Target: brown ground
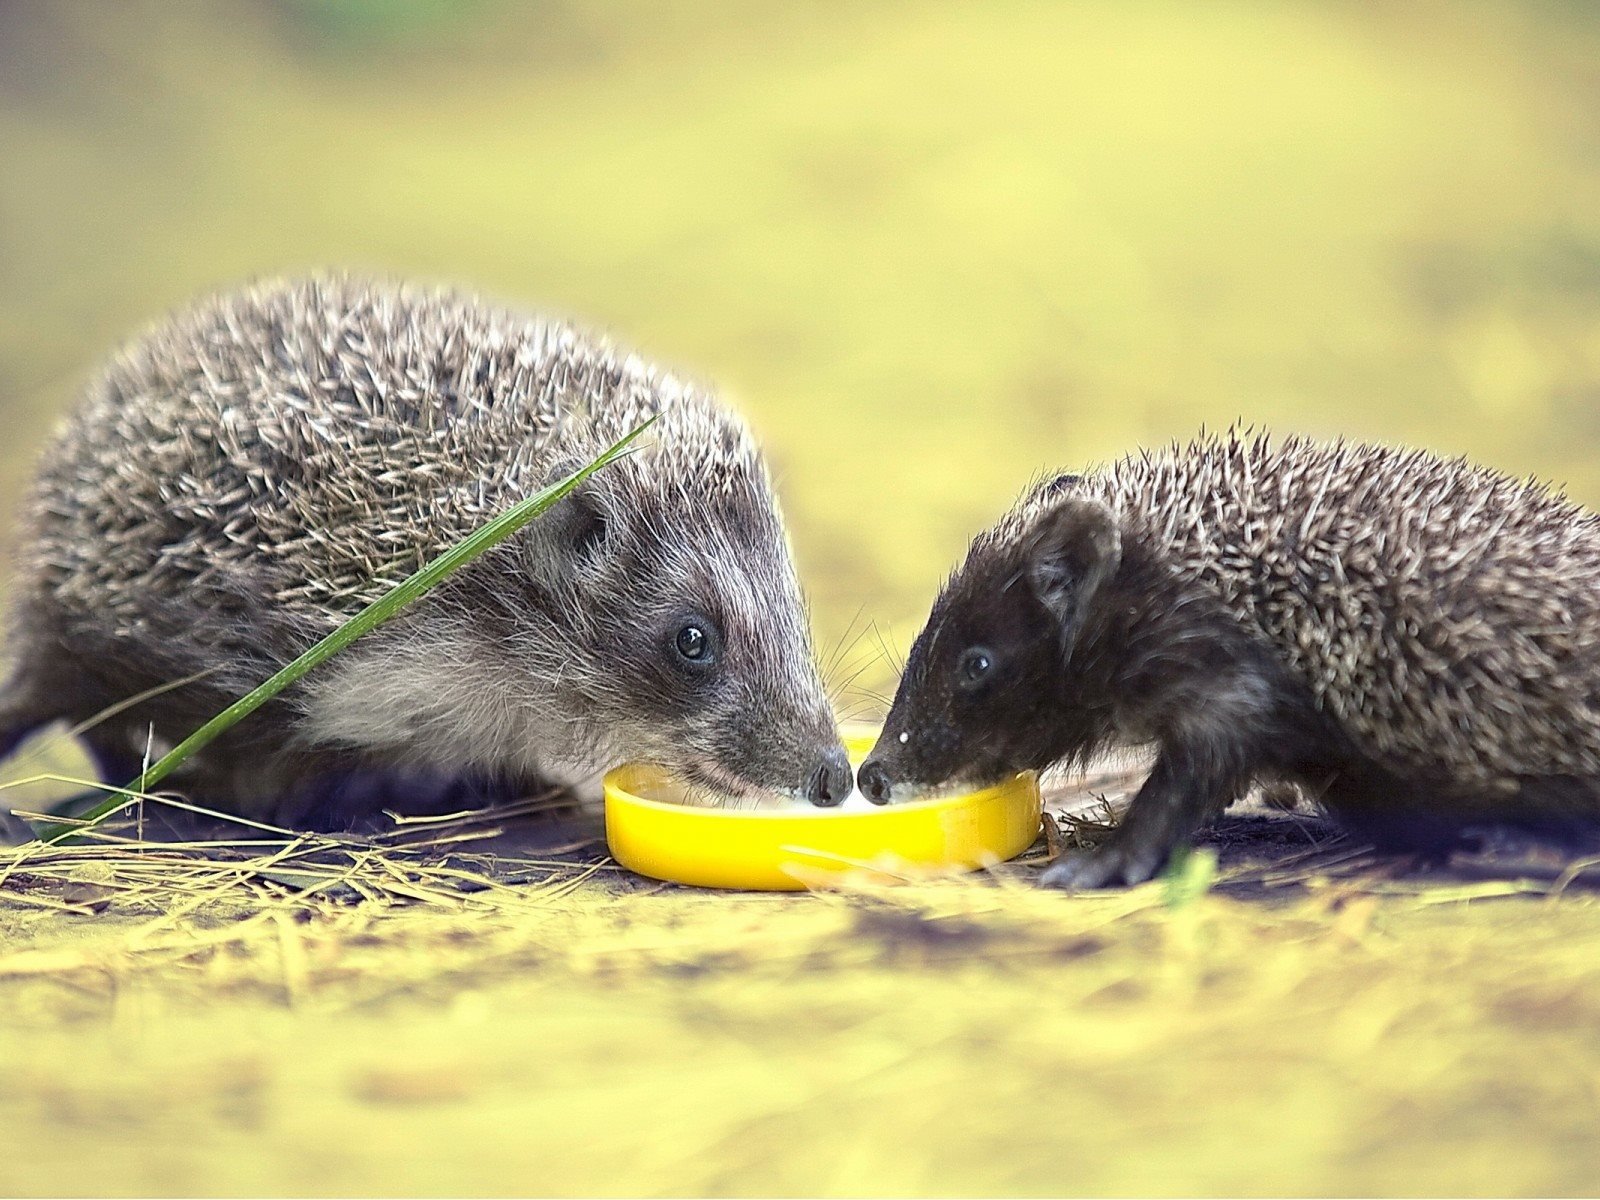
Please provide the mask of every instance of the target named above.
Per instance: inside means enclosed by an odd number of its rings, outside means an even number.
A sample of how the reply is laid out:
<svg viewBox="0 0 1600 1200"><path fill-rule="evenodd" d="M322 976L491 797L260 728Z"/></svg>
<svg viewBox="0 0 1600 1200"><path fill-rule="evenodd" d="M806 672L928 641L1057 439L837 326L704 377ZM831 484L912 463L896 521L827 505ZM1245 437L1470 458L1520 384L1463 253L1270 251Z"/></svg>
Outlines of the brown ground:
<svg viewBox="0 0 1600 1200"><path fill-rule="evenodd" d="M1129 892L1064 898L1030 886L1045 845L992 877L894 884L863 878L808 897L704 893L639 879L608 863L592 820L535 811L490 827L450 824L379 842L285 839L201 855L195 847L34 851L8 875L0 974L12 1043L0 1065L0 1114L26 1150L0 1166L6 1192L837 1193L1589 1193L1595 1185L1596 895L1579 884L1474 880L1361 851L1313 816L1247 807L1222 819L1184 874ZM1115 800L1120 779L1094 781Z"/></svg>

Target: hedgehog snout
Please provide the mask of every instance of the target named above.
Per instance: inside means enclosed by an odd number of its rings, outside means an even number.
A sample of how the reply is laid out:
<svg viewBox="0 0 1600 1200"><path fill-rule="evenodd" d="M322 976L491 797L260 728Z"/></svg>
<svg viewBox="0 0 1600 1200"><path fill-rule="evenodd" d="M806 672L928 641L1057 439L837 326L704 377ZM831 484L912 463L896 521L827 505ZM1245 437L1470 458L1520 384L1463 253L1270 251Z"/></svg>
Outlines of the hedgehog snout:
<svg viewBox="0 0 1600 1200"><path fill-rule="evenodd" d="M819 766L810 775L806 789L806 797L814 806L831 807L841 804L853 789L854 775L843 747L836 747L825 754Z"/></svg>
<svg viewBox="0 0 1600 1200"><path fill-rule="evenodd" d="M956 730L946 722L938 719L905 727L892 710L874 749L856 772L857 786L863 795L874 804L889 805L897 789L905 799L938 786L963 765L960 754L962 742Z"/></svg>
<svg viewBox="0 0 1600 1200"><path fill-rule="evenodd" d="M881 762L870 757L861 767L858 773L858 783L864 795L874 804L885 805L890 801L892 789L888 773Z"/></svg>

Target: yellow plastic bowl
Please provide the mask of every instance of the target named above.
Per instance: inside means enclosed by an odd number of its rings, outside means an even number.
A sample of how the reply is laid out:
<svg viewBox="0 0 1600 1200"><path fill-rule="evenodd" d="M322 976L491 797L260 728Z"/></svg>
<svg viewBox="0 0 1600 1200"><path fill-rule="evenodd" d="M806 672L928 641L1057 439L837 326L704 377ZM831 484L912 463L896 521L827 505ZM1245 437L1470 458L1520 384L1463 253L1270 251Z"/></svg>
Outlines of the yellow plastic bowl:
<svg viewBox="0 0 1600 1200"><path fill-rule="evenodd" d="M674 794L672 776L649 764L628 764L609 772L604 781L606 829L611 854L621 865L648 877L696 886L753 890L800 890L831 875L864 868L899 873L921 869L970 870L1012 858L1033 843L1039 831L1041 807L1036 777L1029 771L980 791L862 811L824 809L744 810L697 807L655 797ZM853 763L864 761L875 739L868 734L844 738Z"/></svg>

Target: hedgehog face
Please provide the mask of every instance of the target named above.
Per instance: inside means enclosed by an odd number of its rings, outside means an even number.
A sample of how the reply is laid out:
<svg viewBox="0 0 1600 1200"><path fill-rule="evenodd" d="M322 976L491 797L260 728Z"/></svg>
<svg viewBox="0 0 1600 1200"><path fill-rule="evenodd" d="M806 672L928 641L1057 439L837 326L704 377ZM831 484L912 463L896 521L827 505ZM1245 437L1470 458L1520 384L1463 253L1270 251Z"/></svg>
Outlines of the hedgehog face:
<svg viewBox="0 0 1600 1200"><path fill-rule="evenodd" d="M568 510L540 531L529 558L559 567L544 572L539 586L570 636L563 686L582 694L582 702L564 707L586 713L596 738L615 758L661 763L704 790L708 799L770 791L822 803L837 803L850 791L851 773L814 660L806 613L776 504L758 460L725 450L714 462L680 463L673 469L642 455L623 460L592 478L562 506Z"/></svg>
<svg viewBox="0 0 1600 1200"><path fill-rule="evenodd" d="M773 606L800 613L798 591L775 593L751 580L703 579L641 626L626 661L627 689L617 693L617 728L627 730L633 744L627 756L661 762L704 791L706 800L768 792L820 803L837 803L849 792L852 778L824 692L812 666L809 641L803 622L773 618Z"/></svg>
<svg viewBox="0 0 1600 1200"><path fill-rule="evenodd" d="M1074 661L1081 634L1095 619L1095 602L1120 560L1120 539L1114 517L1104 505L1071 495L1061 498L1017 534L994 532L977 539L964 565L948 583L913 647L881 739L860 772L861 789L879 804L944 786L982 787L1018 770L1042 768L1097 741L1092 698L1082 694L1082 664Z"/></svg>

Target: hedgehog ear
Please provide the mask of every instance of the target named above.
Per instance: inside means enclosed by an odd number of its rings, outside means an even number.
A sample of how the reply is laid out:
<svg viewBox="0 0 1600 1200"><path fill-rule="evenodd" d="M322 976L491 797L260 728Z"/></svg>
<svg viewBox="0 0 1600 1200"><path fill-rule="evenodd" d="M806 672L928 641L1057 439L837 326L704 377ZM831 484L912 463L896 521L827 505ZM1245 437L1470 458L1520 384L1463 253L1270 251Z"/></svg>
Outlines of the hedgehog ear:
<svg viewBox="0 0 1600 1200"><path fill-rule="evenodd" d="M1074 637L1090 601L1103 583L1114 573L1121 561L1121 535L1113 512L1102 502L1070 494L1057 501L1037 519L1024 544L1025 570L1034 594L1061 626L1064 641Z"/></svg>
<svg viewBox="0 0 1600 1200"><path fill-rule="evenodd" d="M586 482L543 513L528 526L524 535L525 568L533 579L548 589L571 577L575 570L592 565L603 556L609 539L610 524L604 502L597 490ZM557 477L570 473L563 471Z"/></svg>

